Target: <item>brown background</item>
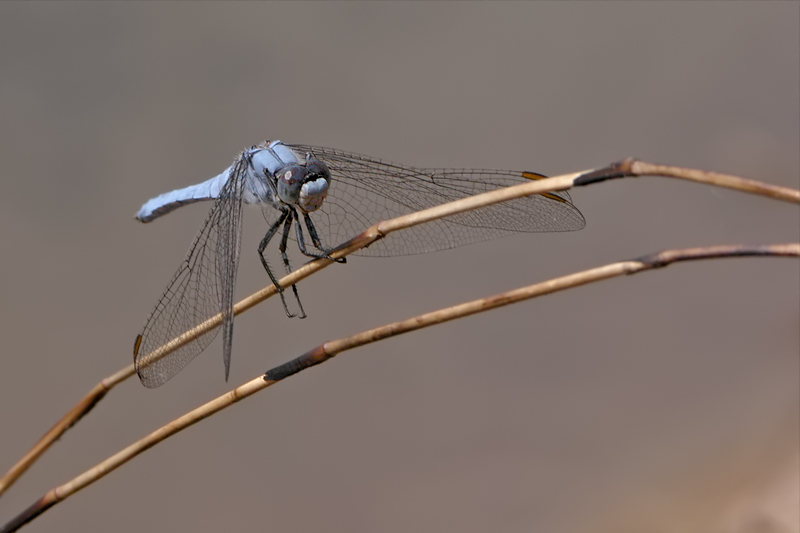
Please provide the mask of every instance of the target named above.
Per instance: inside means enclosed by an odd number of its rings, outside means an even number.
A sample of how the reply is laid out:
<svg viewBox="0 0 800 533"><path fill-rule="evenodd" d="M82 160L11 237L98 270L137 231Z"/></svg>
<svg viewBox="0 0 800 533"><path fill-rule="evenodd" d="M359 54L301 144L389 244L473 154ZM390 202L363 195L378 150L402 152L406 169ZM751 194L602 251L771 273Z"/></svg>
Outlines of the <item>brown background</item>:
<svg viewBox="0 0 800 533"><path fill-rule="evenodd" d="M4 471L97 381L130 363L133 339L181 259L208 210L194 205L146 227L132 220L137 208L151 196L215 176L243 148L267 138L331 146L418 166L500 167L556 174L600 166L627 156L742 175L777 184L798 187L800 63L797 3L568 3L510 4L192 4L0 3L0 285L2 292L0 383L0 470ZM696 525L740 494L798 448L798 262L778 259L739 259L689 264L570 291L360 349L281 384L164 442L41 517L25 531L216 531L247 527L282 532L418 531L511 532L623 529L672 531L676 520ZM299 286L310 318L289 321L275 300L237 318L231 384L223 382L219 340L167 386L149 391L132 379L110 395L0 500L2 523L42 494L183 412L326 340L437 308L598 265L673 247L798 240L798 207L689 183L648 178L595 186L573 193L589 225L575 234L523 235L438 254L388 259L351 259L346 266L334 266ZM268 282L254 252L265 225L257 210L246 214L238 292L242 297Z"/></svg>

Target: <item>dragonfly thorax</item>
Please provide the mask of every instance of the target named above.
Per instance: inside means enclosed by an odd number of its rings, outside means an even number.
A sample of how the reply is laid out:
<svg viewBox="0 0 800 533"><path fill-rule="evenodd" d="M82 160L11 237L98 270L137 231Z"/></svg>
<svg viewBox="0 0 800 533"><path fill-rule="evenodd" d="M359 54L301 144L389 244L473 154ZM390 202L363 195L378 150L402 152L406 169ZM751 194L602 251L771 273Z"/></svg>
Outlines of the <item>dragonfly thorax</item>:
<svg viewBox="0 0 800 533"><path fill-rule="evenodd" d="M330 173L326 166L316 159L308 156L305 165L295 164L288 165L276 172L276 185L278 198L284 203L290 205L295 205L305 212L313 212L321 207L328 192L331 180Z"/></svg>

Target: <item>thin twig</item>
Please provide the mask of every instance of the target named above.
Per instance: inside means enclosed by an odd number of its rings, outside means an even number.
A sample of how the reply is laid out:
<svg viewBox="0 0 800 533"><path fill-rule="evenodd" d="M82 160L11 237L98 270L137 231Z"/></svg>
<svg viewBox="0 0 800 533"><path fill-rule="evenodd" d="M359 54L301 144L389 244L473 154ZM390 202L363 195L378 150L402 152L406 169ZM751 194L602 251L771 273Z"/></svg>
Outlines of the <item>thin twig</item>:
<svg viewBox="0 0 800 533"><path fill-rule="evenodd" d="M380 223L372 226L350 241L340 246L329 255L335 259L346 256L374 242L390 232L445 216L523 196L569 188L575 178L584 173L574 173L570 175L539 180L504 189L488 192ZM62 434L81 418L115 386L136 374L135 365L131 364L100 382L45 434L0 480L0 495L12 485ZM153 351L147 360L156 361L221 324L220 313ZM319 259L306 264L279 280L280 285L284 287L291 286L331 264L331 260ZM234 307L234 315L238 315L276 294L275 285L269 285L237 303Z"/></svg>
<svg viewBox="0 0 800 533"><path fill-rule="evenodd" d="M534 181L477 195L378 223L341 246L330 255L334 258L343 257L378 240L388 233L447 216L509 200L535 194L569 189L574 186L582 186L612 179L648 175L657 175L690 180L800 204L800 191L737 177L685 168L652 164L631 159L627 159L605 168ZM97 385L38 441L35 446L0 479L0 495L12 485L59 437L89 411L113 387L135 374L134 364L131 364L103 380ZM221 315L217 315L152 352L152 360L158 359L219 325L221 321ZM281 286L290 286L329 265L329 260L322 259L308 263L280 280ZM271 285L238 302L233 310L236 315L254 306L275 294L275 287Z"/></svg>
<svg viewBox="0 0 800 533"><path fill-rule="evenodd" d="M247 397L307 368L325 362L341 352L394 336L547 294L606 279L663 267L676 262L726 257L767 256L800 257L800 243L754 246L728 245L663 251L632 260L615 263L579 272L499 294L450 307L372 329L344 338L324 343L297 358L285 363L176 419L129 446L70 481L49 491L22 513L4 526L0 533L9 533L15 531L61 501L103 477L151 447L184 429Z"/></svg>
<svg viewBox="0 0 800 533"><path fill-rule="evenodd" d="M800 203L800 191L790 188L773 185L758 181L746 179L736 176L676 166L654 164L629 158L602 169L592 171L581 176L575 180L574 186L584 186L607 180L627 177L658 176L682 179L746 192L792 203Z"/></svg>

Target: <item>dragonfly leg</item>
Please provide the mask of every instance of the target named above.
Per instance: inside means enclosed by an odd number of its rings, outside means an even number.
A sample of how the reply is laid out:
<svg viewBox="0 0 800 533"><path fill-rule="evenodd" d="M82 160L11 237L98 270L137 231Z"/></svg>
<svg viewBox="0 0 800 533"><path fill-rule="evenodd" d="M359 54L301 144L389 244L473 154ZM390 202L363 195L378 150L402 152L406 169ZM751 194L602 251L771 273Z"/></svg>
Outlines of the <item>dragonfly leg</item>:
<svg viewBox="0 0 800 533"><path fill-rule="evenodd" d="M286 253L288 238L293 221L297 216L296 212L290 207L286 210L288 211L279 248L281 254L285 269L288 274L292 272L288 256ZM307 316L303 308L296 285L292 284L292 289L300 310L299 318L304 318ZM296 315L288 315L291 317ZM286 305L284 300L284 306Z"/></svg>
<svg viewBox="0 0 800 533"><path fill-rule="evenodd" d="M286 303L282 288L267 262L264 252L269 243L275 234L282 225L285 225L286 220L289 216L289 210L284 210L276 222L271 225L261 242L258 248L259 257L270 279L274 285L280 297L285 311L289 318L296 316L290 312Z"/></svg>
<svg viewBox="0 0 800 533"><path fill-rule="evenodd" d="M300 247L302 252L306 255L311 257L324 258L340 263L346 263L346 258L333 259L323 247L320 240L314 224L307 212L303 213L305 223L315 247L325 253L323 255L308 254L304 248L304 242ZM298 222L298 228L300 225L298 220ZM302 242L300 239L298 242Z"/></svg>
<svg viewBox="0 0 800 533"><path fill-rule="evenodd" d="M316 258L326 258L330 259L326 253L322 253L313 251L306 248L305 241L302 229L302 226L298 217L298 221L296 227L296 235L298 243L298 247L303 254L309 257ZM315 240L313 235L311 240L314 240L314 245L319 249L318 239ZM297 218L296 212L295 217Z"/></svg>

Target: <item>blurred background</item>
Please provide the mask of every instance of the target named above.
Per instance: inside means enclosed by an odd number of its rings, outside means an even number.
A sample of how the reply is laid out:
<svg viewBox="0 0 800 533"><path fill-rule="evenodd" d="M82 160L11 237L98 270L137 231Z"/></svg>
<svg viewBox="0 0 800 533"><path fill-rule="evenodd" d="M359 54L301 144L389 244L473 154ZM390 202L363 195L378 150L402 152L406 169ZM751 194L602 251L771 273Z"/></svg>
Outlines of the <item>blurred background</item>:
<svg viewBox="0 0 800 533"><path fill-rule="evenodd" d="M736 174L790 187L800 186L800 5L796 3L111 3L36 3L0 3L0 223L1 273L0 468L2 474L95 383L131 363L133 341L198 231L210 205L189 206L146 226L132 219L142 202L158 194L216 176L244 148L268 138L335 147L409 165L525 169L553 175L597 167L628 157ZM800 283L797 260L752 258L700 262L587 286L358 349L273 387L162 443L40 517L25 530L210 531L249 527L279 531L505 531L798 531L796 473L798 445ZM644 178L592 186L572 193L588 224L577 233L521 235L436 254L384 259L351 257L299 285L309 318L289 320L275 298L237 318L231 381L224 383L220 339L166 386L148 391L134 378L115 389L0 499L2 524L43 494L190 409L323 342L399 319L595 266L670 248L719 244L788 242L800 239L798 206L663 178ZM269 283L255 252L266 226L255 208L246 213L237 294L242 297Z"/></svg>

